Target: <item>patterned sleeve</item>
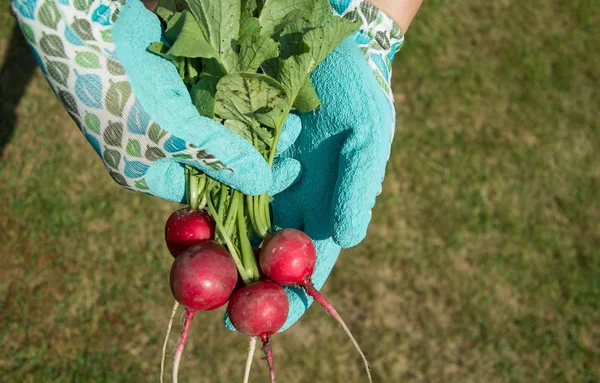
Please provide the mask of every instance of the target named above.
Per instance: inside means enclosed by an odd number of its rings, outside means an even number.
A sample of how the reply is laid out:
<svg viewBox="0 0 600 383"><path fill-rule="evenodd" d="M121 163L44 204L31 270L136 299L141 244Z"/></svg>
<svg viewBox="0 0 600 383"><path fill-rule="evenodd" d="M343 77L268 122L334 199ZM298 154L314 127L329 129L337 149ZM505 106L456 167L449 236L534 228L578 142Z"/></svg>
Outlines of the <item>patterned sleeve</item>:
<svg viewBox="0 0 600 383"><path fill-rule="evenodd" d="M365 55L374 72L375 76L387 95L391 97L390 83L391 77L391 67L394 56L401 48L404 41L404 35L396 23L387 15L372 4L364 0L330 0L332 7L337 14L347 19L360 22L362 25L355 37L357 43Z"/></svg>
<svg viewBox="0 0 600 383"><path fill-rule="evenodd" d="M145 181L146 172L155 161L167 157L188 161L197 161L216 170L224 168L224 164L206 151L162 129L143 108L138 98L133 92L125 70L115 53L116 49L112 37L112 28L117 18L124 0L12 0L12 9L39 65L55 94L103 162L112 178L125 188L149 194L149 188Z"/></svg>

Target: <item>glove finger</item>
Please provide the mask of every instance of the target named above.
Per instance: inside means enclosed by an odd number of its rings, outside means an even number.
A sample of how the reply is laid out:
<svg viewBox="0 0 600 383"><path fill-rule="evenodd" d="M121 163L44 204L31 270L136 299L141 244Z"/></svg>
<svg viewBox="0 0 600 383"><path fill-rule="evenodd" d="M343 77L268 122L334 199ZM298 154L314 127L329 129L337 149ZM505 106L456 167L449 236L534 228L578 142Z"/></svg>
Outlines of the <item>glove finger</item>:
<svg viewBox="0 0 600 383"><path fill-rule="evenodd" d="M145 176L146 183L151 193L159 198L175 202L185 202L186 184L185 166L180 162L172 158L165 158L167 159L158 160L151 164ZM301 165L297 160L290 158L278 158L276 157L272 166L273 182L268 194L272 196L281 192L296 183L301 178ZM289 144L293 143L299 133L300 121L298 116L290 115L284 126L280 139ZM288 147L284 146L283 151Z"/></svg>
<svg viewBox="0 0 600 383"><path fill-rule="evenodd" d="M269 191L269 195L272 196L279 194L293 185L298 182L301 177L301 173L302 171L300 162L292 158L275 158L272 169L273 178L273 182Z"/></svg>
<svg viewBox="0 0 600 383"><path fill-rule="evenodd" d="M167 131L177 137L185 138L191 150L191 144L202 149L196 152L196 158L181 161L196 165L195 159L200 160L199 169L210 176L247 194L257 195L267 191L272 179L270 169L258 151L245 139L212 120L208 118L200 116L174 65L169 61L146 50L152 42L161 41L162 33L160 22L155 14L147 10L139 0L129 0L121 9L119 17L113 27L113 38L115 42L116 52L127 72L129 81L142 109L148 111L151 118ZM180 140L178 149L185 147L185 141Z"/></svg>
<svg viewBox="0 0 600 383"><path fill-rule="evenodd" d="M371 210L375 203L375 199L381 190L381 186L390 149L390 134L388 130L381 127L393 127L394 119L390 106L388 111L384 111L380 108L371 109L378 112L369 114L367 121L357 121L366 125L354 127L351 133L342 146L340 156L338 176L332 203L332 229L334 241L344 248L355 246L364 239L371 217ZM380 100L384 102L387 104L387 100Z"/></svg>
<svg viewBox="0 0 600 383"><path fill-rule="evenodd" d="M155 196L159 198L175 202L182 203L186 203L186 174L184 165L171 159L166 159L155 161L148 170L145 177L146 183L151 193Z"/></svg>
<svg viewBox="0 0 600 383"><path fill-rule="evenodd" d="M277 147L277 151L276 156L280 156L295 142L300 134L302 127L302 123L300 117L292 113L290 113L287 118L281 132L278 142Z"/></svg>

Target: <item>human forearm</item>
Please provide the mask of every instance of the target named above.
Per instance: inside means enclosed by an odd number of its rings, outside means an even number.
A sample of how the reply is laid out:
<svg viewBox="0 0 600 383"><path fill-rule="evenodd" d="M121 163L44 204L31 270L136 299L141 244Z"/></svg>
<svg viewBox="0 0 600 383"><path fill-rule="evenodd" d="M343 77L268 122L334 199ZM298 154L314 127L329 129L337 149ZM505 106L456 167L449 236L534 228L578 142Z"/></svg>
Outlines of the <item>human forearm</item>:
<svg viewBox="0 0 600 383"><path fill-rule="evenodd" d="M423 0L366 0L377 7L393 19L395 23L399 26L402 32L405 33L421 5Z"/></svg>

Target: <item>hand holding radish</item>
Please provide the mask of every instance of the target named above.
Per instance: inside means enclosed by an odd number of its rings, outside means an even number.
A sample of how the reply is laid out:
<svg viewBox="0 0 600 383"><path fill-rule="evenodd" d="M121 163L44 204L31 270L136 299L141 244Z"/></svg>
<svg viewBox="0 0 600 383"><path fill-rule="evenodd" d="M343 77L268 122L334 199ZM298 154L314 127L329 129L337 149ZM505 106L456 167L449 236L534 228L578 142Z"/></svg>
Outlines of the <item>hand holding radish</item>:
<svg viewBox="0 0 600 383"><path fill-rule="evenodd" d="M139 0L130 0L125 4L95 1L72 6L49 0L39 9L36 2L15 1L14 6L45 71L58 96L116 180L125 187L175 201L187 200L189 207L174 213L167 223L165 234L168 249L175 258L170 274L171 290L177 302L185 306L186 318L172 369L174 383L190 323L196 312L214 310L229 301L228 312L233 324L245 335L262 338L272 382L276 381L269 337L293 324L308 307L305 294L317 300L344 328L366 363L364 356L336 310L318 291L339 255L339 248L356 244L364 237L386 162L394 117L388 87L393 37L380 34L388 19L372 6L360 1L335 2L336 17L324 0L305 0L295 13L282 12L291 0L227 0L209 5L207 0L160 0L155 14L148 11ZM265 237L257 262L250 242ZM343 42L361 23L367 23L359 33ZM40 24L22 21L40 16ZM270 204L272 195L275 199L271 216ZM54 33L64 30L64 39Z"/></svg>

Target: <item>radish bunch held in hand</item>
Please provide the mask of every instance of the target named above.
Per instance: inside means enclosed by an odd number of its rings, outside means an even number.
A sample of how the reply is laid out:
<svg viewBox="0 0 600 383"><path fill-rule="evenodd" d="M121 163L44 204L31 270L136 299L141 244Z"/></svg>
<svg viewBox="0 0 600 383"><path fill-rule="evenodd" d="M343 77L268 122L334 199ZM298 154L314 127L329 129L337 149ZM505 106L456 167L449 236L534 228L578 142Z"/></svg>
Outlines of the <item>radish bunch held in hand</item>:
<svg viewBox="0 0 600 383"><path fill-rule="evenodd" d="M221 307L228 301L227 312L232 323L240 332L251 337L260 337L263 342L263 349L267 355L271 381L275 383L275 372L270 341L270 337L281 329L286 320L289 310L288 298L282 286L300 286L317 301L342 325L363 359L371 381L366 359L347 327L335 309L312 285L311 276L316 263L316 252L311 239L301 231L293 229L284 229L270 234L263 242L258 255L261 279L239 287L235 290L238 277L233 259L226 249L211 238L207 238L203 235L214 227L208 214L202 211L191 211L186 208L174 212L167 221L165 232L167 246L175 258L170 275L171 290L177 302L183 305L186 310L184 326L176 351L173 372L173 381L177 382L178 368L191 321L197 311L208 311ZM185 238L190 247L184 250L177 246L181 241L174 232L193 233ZM186 217L192 216L194 219L181 220L182 215Z"/></svg>
<svg viewBox="0 0 600 383"><path fill-rule="evenodd" d="M155 42L148 47L150 51L172 62L177 69L199 113L220 123L249 141L262 156L269 166L273 165L284 124L292 110L308 112L320 106L309 76L316 67L343 41L358 28L357 24L333 15L328 0L228 0L217 3L212 0L160 0L156 13L162 21L165 40ZM178 367L192 318L196 312L216 309L228 302L227 312L235 329L252 338L261 337L269 366L271 381L276 382L270 340L271 336L282 328L289 314L289 301L283 286L300 286L335 317L349 334L347 328L335 310L314 288L311 279L316 263L315 248L310 238L300 230L286 229L271 233L270 195L246 195L187 165L187 207L173 213L166 223L165 236L168 249L175 258L171 271L171 290L177 302L186 308L186 317L175 357L172 380L177 381ZM264 239L257 259L251 244ZM234 292L239 277L243 281Z"/></svg>

